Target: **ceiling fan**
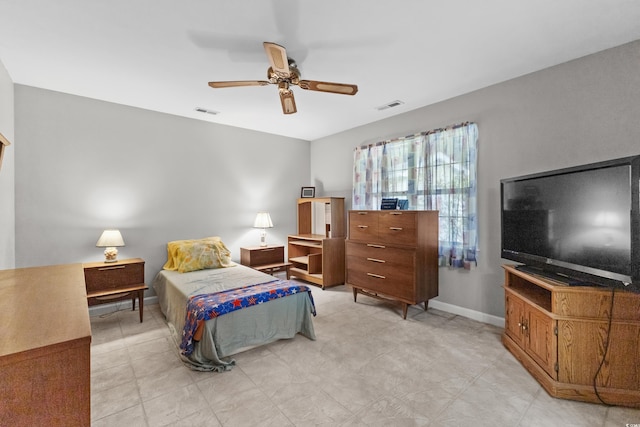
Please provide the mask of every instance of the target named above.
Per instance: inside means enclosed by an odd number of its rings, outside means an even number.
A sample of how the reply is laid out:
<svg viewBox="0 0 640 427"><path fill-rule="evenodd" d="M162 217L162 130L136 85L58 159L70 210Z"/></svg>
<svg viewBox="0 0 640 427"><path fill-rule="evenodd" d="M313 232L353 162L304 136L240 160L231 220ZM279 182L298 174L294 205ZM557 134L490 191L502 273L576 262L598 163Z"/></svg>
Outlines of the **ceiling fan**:
<svg viewBox="0 0 640 427"><path fill-rule="evenodd" d="M269 84L273 84L277 85L284 114L291 114L297 111L293 92L290 85L296 85L303 89L308 90L341 94L350 95L356 94L358 90L357 85L326 82L310 80L300 80L300 73L294 60L287 57L286 49L282 46L271 42L264 42L263 45L270 63L267 73L268 80L226 81L209 82L208 85L213 88L220 88L244 86L264 86Z"/></svg>

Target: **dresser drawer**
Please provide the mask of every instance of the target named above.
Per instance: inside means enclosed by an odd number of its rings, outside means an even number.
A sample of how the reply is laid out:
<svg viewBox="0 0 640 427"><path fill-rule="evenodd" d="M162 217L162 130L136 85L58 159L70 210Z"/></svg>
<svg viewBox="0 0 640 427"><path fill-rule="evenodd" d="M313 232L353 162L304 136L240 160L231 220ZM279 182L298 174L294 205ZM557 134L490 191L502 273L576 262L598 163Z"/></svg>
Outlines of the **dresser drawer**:
<svg viewBox="0 0 640 427"><path fill-rule="evenodd" d="M413 265L399 264L391 262L384 263L384 264L366 259L366 260L349 257L348 256L349 270L360 271L373 276L381 276L389 279L395 282L409 283L410 285L413 281L414 275Z"/></svg>
<svg viewBox="0 0 640 427"><path fill-rule="evenodd" d="M241 248L241 264L252 267L269 264L282 263L284 262L284 246L269 246L265 247Z"/></svg>
<svg viewBox="0 0 640 427"><path fill-rule="evenodd" d="M358 211L349 211L349 239L355 240L370 241L377 240L378 234L378 212Z"/></svg>
<svg viewBox="0 0 640 427"><path fill-rule="evenodd" d="M346 255L353 260L360 259L369 263L385 264L399 268L406 267L412 270L415 263L415 249L401 248L380 244L371 244L346 241Z"/></svg>
<svg viewBox="0 0 640 427"><path fill-rule="evenodd" d="M103 264L103 265L84 269L87 292L92 292L110 290L129 287L133 285L144 283L144 262L137 262L127 264L121 263L114 265Z"/></svg>
<svg viewBox="0 0 640 427"><path fill-rule="evenodd" d="M410 246L415 246L417 242L416 238L417 234L416 213L414 212L391 211L380 215L378 234L380 240L390 244L398 244Z"/></svg>
<svg viewBox="0 0 640 427"><path fill-rule="evenodd" d="M346 246L347 260L347 283L357 286L376 292L384 293L408 300L412 300L414 294L415 272L415 251L411 249L390 247L380 245L357 243L348 241Z"/></svg>
<svg viewBox="0 0 640 427"><path fill-rule="evenodd" d="M414 281L413 270L405 268L395 268L391 266L384 266L364 263L359 260L352 260L348 258L349 267L347 270L347 282L351 285L375 292L377 292L409 301L413 301L414 295Z"/></svg>

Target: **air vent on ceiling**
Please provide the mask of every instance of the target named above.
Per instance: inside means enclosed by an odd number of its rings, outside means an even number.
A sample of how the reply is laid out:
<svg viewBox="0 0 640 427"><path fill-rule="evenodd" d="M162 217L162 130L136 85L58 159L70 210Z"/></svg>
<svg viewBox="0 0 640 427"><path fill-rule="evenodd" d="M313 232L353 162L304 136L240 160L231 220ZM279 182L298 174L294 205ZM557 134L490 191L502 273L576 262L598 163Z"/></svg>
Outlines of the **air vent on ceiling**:
<svg viewBox="0 0 640 427"><path fill-rule="evenodd" d="M211 110L206 110L208 109L198 107L198 108L195 109L195 111L202 113L213 115L215 115L219 114L219 112Z"/></svg>
<svg viewBox="0 0 640 427"><path fill-rule="evenodd" d="M396 101L392 101L384 105L375 108L380 111L395 107L399 106L404 104L405 103L399 100L394 100Z"/></svg>

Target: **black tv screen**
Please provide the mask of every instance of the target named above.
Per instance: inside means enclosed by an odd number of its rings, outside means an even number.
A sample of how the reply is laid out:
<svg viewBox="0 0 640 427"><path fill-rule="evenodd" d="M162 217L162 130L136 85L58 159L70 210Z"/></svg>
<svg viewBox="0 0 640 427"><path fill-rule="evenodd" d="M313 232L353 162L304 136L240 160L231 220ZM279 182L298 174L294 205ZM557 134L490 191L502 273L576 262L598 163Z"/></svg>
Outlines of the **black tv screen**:
<svg viewBox="0 0 640 427"><path fill-rule="evenodd" d="M502 257L522 263L542 273L550 273L570 284L587 284L624 287L637 292L640 288L640 210L639 202L640 156L631 157L501 180L501 223Z"/></svg>

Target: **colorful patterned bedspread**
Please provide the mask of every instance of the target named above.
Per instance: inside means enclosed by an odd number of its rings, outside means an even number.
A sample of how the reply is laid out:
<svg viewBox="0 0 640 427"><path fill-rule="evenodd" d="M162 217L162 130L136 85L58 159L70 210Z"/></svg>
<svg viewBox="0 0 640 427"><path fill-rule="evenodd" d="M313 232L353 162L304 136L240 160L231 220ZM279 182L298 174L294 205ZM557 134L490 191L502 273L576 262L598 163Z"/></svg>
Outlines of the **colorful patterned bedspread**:
<svg viewBox="0 0 640 427"><path fill-rule="evenodd" d="M187 306L187 312L180 347L184 355L188 356L194 351L194 341L198 341L198 331L201 331L205 321L241 309L291 295L301 292L308 292L314 316L316 315L315 307L310 288L304 285L294 284L287 280L277 280L270 282L231 289L210 294L197 295L190 297Z"/></svg>

